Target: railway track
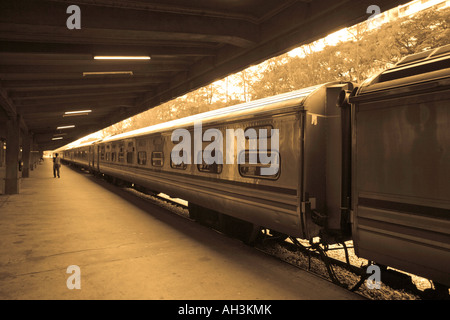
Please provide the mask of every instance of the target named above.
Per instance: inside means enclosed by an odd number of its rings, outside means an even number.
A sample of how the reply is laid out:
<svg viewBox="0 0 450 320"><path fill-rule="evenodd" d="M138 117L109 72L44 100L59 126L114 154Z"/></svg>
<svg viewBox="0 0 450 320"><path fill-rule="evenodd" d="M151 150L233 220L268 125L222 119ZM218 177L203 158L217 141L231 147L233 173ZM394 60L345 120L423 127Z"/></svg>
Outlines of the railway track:
<svg viewBox="0 0 450 320"><path fill-rule="evenodd" d="M381 267L381 279L380 288L371 288L367 281L371 274L367 272L367 268L371 263L354 255L351 241L337 245L323 247L320 243L311 243L300 239L290 238L285 239L279 235L271 235L268 230L264 230L254 245L255 249L274 258L306 271L311 272L320 277L369 299L376 300L414 300L437 299L448 299L448 292L439 292L430 288L431 284L425 279L406 274L390 268ZM187 202L179 199L173 199L163 194L148 194L126 186L124 190L185 218L190 219ZM416 285L419 281L421 289Z"/></svg>

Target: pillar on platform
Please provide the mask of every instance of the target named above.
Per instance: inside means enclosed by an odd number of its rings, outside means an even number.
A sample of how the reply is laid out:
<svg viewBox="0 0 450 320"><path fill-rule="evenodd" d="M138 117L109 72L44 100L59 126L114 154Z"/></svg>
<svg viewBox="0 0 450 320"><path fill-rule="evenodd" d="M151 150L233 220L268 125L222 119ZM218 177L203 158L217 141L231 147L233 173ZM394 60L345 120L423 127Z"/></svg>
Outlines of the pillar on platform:
<svg viewBox="0 0 450 320"><path fill-rule="evenodd" d="M31 158L32 144L32 136L28 134L25 134L22 139L22 159L23 163L22 174L22 178L28 178L30 174L30 168L32 164L33 159Z"/></svg>
<svg viewBox="0 0 450 320"><path fill-rule="evenodd" d="M8 119L6 125L7 130L6 141L6 159L5 188L5 194L15 194L19 193L19 171L18 169L19 165L20 139L20 127L18 119L13 117Z"/></svg>

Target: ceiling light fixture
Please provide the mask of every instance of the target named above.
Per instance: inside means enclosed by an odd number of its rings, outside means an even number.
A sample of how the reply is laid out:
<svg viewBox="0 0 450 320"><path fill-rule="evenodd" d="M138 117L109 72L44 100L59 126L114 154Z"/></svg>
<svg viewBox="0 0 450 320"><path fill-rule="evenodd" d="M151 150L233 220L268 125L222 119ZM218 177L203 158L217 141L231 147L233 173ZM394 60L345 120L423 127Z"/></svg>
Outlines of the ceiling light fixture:
<svg viewBox="0 0 450 320"><path fill-rule="evenodd" d="M63 126L57 127L57 130L64 129L74 128L76 126L74 125L70 125L66 126Z"/></svg>
<svg viewBox="0 0 450 320"><path fill-rule="evenodd" d="M80 111L69 111L64 113L67 114L72 114L85 113L89 113L93 111L91 110L82 110Z"/></svg>
<svg viewBox="0 0 450 320"><path fill-rule="evenodd" d="M64 138L62 137L54 137L56 138L52 138L52 140L60 140Z"/></svg>
<svg viewBox="0 0 450 320"><path fill-rule="evenodd" d="M94 59L97 60L149 60L151 59L150 56L94 56Z"/></svg>
<svg viewBox="0 0 450 320"><path fill-rule="evenodd" d="M83 76L101 75L133 75L133 72L131 71L113 71L111 72L83 72Z"/></svg>
<svg viewBox="0 0 450 320"><path fill-rule="evenodd" d="M63 117L78 116L82 116L87 115L93 111L91 110L83 110L81 111L69 111L64 113Z"/></svg>

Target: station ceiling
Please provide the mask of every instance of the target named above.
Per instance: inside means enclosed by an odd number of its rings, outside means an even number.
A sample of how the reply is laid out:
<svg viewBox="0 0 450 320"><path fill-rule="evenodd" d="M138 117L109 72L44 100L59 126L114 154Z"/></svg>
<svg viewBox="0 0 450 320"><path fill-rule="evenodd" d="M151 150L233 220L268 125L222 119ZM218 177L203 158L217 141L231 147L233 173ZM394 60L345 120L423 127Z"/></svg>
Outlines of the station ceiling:
<svg viewBox="0 0 450 320"><path fill-rule="evenodd" d="M75 1L53 0L0 0L0 114L0 125L7 117L18 116L24 132L30 132L41 150L52 150L198 88L301 45L318 39L332 32L368 19L367 8L374 3L383 11L408 2L385 0L370 1L346 0L109 0L85 0ZM150 60L93 60L97 56L150 56ZM64 116L65 111L92 110L87 116ZM76 4L80 10L79 16L67 8ZM62 140L52 140L55 134L64 134ZM71 27L79 23L80 29L68 29L68 22ZM76 125L70 129L56 129L66 125ZM119 72L115 74L94 74L104 72Z"/></svg>

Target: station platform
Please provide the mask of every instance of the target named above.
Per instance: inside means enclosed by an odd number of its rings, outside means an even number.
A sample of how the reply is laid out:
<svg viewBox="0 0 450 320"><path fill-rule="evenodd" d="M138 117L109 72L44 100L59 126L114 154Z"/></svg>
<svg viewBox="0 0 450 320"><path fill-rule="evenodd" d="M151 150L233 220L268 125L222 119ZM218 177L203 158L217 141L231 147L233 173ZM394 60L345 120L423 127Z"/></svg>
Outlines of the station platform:
<svg viewBox="0 0 450 320"><path fill-rule="evenodd" d="M290 266L255 250L239 241L225 236L189 220L166 211L89 174L79 172L65 166L61 167L61 178L53 178L51 159L45 159L44 163L38 165L29 178L22 180L20 195L0 195L0 299L5 300L80 300L128 300L132 299L161 300L357 300L361 297L336 286L318 277ZM68 289L67 281L73 274L68 272L68 267L74 265L80 269L80 289Z"/></svg>

